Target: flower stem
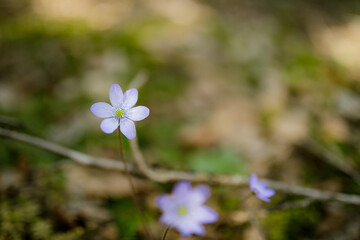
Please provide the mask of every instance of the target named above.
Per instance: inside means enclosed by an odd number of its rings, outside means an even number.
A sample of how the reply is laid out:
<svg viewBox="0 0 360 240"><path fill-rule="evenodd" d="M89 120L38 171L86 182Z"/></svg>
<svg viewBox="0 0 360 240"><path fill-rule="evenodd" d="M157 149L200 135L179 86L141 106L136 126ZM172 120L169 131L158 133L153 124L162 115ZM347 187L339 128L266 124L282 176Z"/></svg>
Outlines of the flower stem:
<svg viewBox="0 0 360 240"><path fill-rule="evenodd" d="M167 226L162 237L162 240L165 240L168 233L170 229L170 226Z"/></svg>
<svg viewBox="0 0 360 240"><path fill-rule="evenodd" d="M119 144L120 154L121 160L122 160L124 164L125 170L131 189L133 199L135 203L141 219L143 226L146 238L152 240L152 238L149 230L145 220L145 216L140 204L140 203L136 190L133 180L131 176L126 158L125 159L122 145L122 139L120 129L120 127L119 126L117 130L118 134Z"/></svg>

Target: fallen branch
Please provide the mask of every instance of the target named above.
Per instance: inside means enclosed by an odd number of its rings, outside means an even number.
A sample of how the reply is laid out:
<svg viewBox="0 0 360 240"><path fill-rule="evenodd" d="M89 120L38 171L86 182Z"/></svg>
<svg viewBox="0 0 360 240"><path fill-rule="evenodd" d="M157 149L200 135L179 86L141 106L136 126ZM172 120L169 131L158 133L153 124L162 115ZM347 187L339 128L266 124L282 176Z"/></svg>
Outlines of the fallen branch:
<svg viewBox="0 0 360 240"><path fill-rule="evenodd" d="M130 170L132 174L144 177L156 182L171 182L181 180L188 180L194 182L205 182L211 184L231 186L244 187L248 185L248 179L244 177L237 175L230 176L226 175L212 175L204 173L194 173L161 169L157 169L155 170L147 165L136 140L131 140L130 144L137 169L133 165ZM36 137L10 130L0 128L0 136L9 138L29 144L72 159L81 164L111 170L124 171L124 166L120 161L106 158L95 157L73 150L64 147ZM277 191L306 197L318 201L337 201L350 204L360 205L360 196L334 192L330 192L318 190L312 188L285 184L281 182L263 179L260 180L267 182L269 186Z"/></svg>
<svg viewBox="0 0 360 240"><path fill-rule="evenodd" d="M181 179L198 182L205 182L222 185L235 186L248 186L248 179L237 175L230 176L226 175L211 175L203 173L192 173L176 171L160 170L154 170L146 165L144 158L139 148L137 141L135 140L130 142L130 144L133 154L134 159L140 171L150 179L154 181L161 182L177 181ZM360 196L340 193L317 190L312 188L292 185L290 185L277 181L262 179L260 181L265 181L269 186L269 187L282 192L306 197L314 200L323 201L336 201L360 205Z"/></svg>
<svg viewBox="0 0 360 240"><path fill-rule="evenodd" d="M123 163L117 160L112 159L95 157L73 150L64 147L54 143L52 143L46 140L17 132L16 131L0 128L0 136L7 137L13 139L35 146L49 151L76 161L81 164L91 166L107 169L124 171L124 167ZM132 170L134 171L134 167L132 166Z"/></svg>

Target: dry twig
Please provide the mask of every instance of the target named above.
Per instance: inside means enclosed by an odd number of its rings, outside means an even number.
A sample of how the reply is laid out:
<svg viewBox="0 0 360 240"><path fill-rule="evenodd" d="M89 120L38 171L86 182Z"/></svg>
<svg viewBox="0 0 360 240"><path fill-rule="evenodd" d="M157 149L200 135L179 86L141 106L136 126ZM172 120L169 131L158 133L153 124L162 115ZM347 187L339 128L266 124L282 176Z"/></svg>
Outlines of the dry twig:
<svg viewBox="0 0 360 240"><path fill-rule="evenodd" d="M69 149L54 143L52 143L46 140L17 132L16 131L0 128L0 136L6 137L20 141L49 151L76 161L77 162L83 165L93 166L105 169L117 170L124 171L125 169L123 163L116 160L105 158L94 157L74 150ZM131 170L135 172L135 169L132 165Z"/></svg>
<svg viewBox="0 0 360 240"><path fill-rule="evenodd" d="M194 173L161 169L154 169L148 166L147 165L136 140L131 140L130 144L132 151L134 160L136 164L137 168L133 167L130 168L131 173L139 176L144 177L156 182L169 182L181 180L187 180L195 182L204 182L212 184L240 187L245 187L248 183L248 179L242 176L236 175L212 175L204 173ZM9 138L30 144L72 159L81 164L106 169L124 171L124 165L118 161L112 159L95 157L76 151L64 147L48 141L11 130L0 128L0 136ZM267 182L270 188L289 194L292 194L306 197L318 201L336 201L351 204L360 205L360 196L335 192L330 192L318 190L313 188L291 185L290 185L277 181L262 179L260 180Z"/></svg>

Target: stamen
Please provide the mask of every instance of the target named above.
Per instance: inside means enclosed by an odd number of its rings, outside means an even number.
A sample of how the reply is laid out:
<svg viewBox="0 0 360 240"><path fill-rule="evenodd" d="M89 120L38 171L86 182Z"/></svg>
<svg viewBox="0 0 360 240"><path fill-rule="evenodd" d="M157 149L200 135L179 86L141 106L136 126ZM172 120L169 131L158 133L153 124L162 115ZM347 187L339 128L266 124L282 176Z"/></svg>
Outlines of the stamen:
<svg viewBox="0 0 360 240"><path fill-rule="evenodd" d="M124 110L120 108L121 109L117 109L115 112L115 115L120 118L123 117L124 117L125 113L124 115Z"/></svg>
<svg viewBox="0 0 360 240"><path fill-rule="evenodd" d="M180 207L179 206L178 211L179 215L184 215L188 212L187 211L186 207L182 207L184 206Z"/></svg>

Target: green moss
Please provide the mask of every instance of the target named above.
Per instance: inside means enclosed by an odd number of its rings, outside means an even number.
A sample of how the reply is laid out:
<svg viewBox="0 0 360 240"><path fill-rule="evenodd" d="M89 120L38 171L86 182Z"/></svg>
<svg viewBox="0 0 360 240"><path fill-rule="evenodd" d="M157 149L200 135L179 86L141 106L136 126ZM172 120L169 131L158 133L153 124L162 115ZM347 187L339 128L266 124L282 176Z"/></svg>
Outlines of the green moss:
<svg viewBox="0 0 360 240"><path fill-rule="evenodd" d="M316 239L315 232L316 227L317 223L321 220L321 215L319 211L313 206L303 209L293 209L270 213L268 217L264 221L267 231L270 240L277 240L300 239Z"/></svg>
<svg viewBox="0 0 360 240"><path fill-rule="evenodd" d="M58 172L50 171L47 170L42 172L38 171L35 181L35 185L37 185L36 191L26 191L26 189L20 189L18 193L6 194L1 198L0 205L0 240L14 239L15 240L19 239L40 240L73 240L80 239L84 232L82 228L76 227L67 231L55 231L55 223L51 214L51 210L54 206L60 208L61 204L67 203L66 202L63 195L63 183L62 178Z"/></svg>

